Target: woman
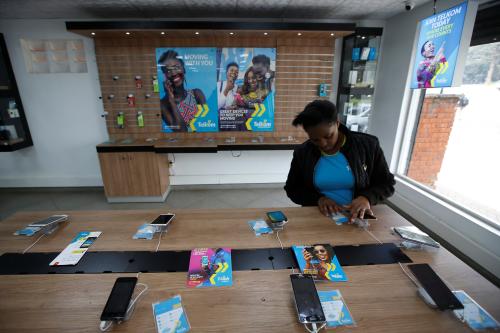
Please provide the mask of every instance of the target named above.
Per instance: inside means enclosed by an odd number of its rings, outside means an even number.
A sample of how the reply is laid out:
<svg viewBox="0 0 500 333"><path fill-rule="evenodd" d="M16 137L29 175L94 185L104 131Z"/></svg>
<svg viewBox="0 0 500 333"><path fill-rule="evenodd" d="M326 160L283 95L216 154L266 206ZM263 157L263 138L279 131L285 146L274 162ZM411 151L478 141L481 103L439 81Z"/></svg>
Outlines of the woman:
<svg viewBox="0 0 500 333"><path fill-rule="evenodd" d="M363 218L365 212L372 214L371 206L377 204L393 194L395 181L389 170L377 138L367 134L350 131L337 120L337 109L333 103L323 100L317 100L308 104L305 108L294 120L292 124L296 126L302 125L310 139L295 149L285 188L287 195L293 202L305 206L318 206L321 213L327 216L345 210L350 210L350 223L354 223L355 217Z"/></svg>
<svg viewBox="0 0 500 333"><path fill-rule="evenodd" d="M175 131L187 131L190 122L194 117L198 110L196 106L206 104L206 99L202 91L199 89L186 90L184 86L185 80L185 68L183 60L178 58L177 52L173 50L168 50L162 54L158 62L164 74L164 86L166 93L160 102L162 114L162 119L169 128Z"/></svg>
<svg viewBox="0 0 500 333"><path fill-rule="evenodd" d="M262 103L267 96L268 92L267 90L258 87L257 75L252 65L247 70L244 75L244 81L239 93L236 97L236 102L238 106L249 109L253 109L255 104Z"/></svg>
<svg viewBox="0 0 500 333"><path fill-rule="evenodd" d="M317 271L317 276L323 279L328 279L327 274L329 270L328 265L331 264L332 259L333 255L331 247L327 249L324 244L317 244L312 247L312 253L305 248L304 248L302 253L306 264L304 271L309 270L313 270Z"/></svg>
<svg viewBox="0 0 500 333"><path fill-rule="evenodd" d="M424 58L419 64L417 70L417 74L418 88L431 88L434 86L433 81L436 75L440 73L442 69L441 68L445 65L447 61L443 53L444 51L444 41L436 55L435 52L435 45L431 40L427 40L422 46L421 50L421 54Z"/></svg>

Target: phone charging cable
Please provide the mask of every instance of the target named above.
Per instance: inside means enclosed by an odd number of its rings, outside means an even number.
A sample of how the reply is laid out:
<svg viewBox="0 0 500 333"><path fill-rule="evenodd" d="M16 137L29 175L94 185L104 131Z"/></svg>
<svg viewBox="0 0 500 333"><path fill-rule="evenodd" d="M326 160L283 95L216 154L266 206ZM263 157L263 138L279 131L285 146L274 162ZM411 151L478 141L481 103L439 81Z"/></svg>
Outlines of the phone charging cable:
<svg viewBox="0 0 500 333"><path fill-rule="evenodd" d="M148 285L143 283L138 283L136 284L144 287L144 288L132 301L129 305L126 312L125 316L125 320L129 319L133 311L135 305L137 301L148 289ZM119 320L121 321L101 321L99 327L101 332L105 332L109 330L113 324L114 323L120 324L123 321Z"/></svg>
<svg viewBox="0 0 500 333"><path fill-rule="evenodd" d="M311 323L312 327L312 329L308 329L310 328L305 323L304 325L307 331L311 333L317 333L321 331L326 325L326 323L325 323L319 327L318 328L316 323Z"/></svg>

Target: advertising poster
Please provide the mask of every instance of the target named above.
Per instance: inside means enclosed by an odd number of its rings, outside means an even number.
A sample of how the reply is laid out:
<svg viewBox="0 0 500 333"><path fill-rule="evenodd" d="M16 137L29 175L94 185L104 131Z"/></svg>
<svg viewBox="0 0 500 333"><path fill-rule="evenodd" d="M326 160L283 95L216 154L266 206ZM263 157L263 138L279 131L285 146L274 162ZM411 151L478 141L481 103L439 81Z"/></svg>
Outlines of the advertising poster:
<svg viewBox="0 0 500 333"><path fill-rule="evenodd" d="M210 248L196 248L191 251L187 283L187 287L209 287L232 286L232 273L231 250L230 248L218 248L214 249Z"/></svg>
<svg viewBox="0 0 500 333"><path fill-rule="evenodd" d="M274 108L276 52L276 48L223 48L218 50L218 68L217 81L218 111L219 117L218 122L220 131L274 131Z"/></svg>
<svg viewBox="0 0 500 333"><path fill-rule="evenodd" d="M162 132L218 132L218 127L216 80L217 71L216 56L216 48L184 48L167 47L156 49L156 57L159 85L162 125Z"/></svg>
<svg viewBox="0 0 500 333"><path fill-rule="evenodd" d="M465 18L467 9L467 2L461 4L420 21L420 32L415 57L415 63L412 75L411 88L431 88L450 87L452 83Z"/></svg>

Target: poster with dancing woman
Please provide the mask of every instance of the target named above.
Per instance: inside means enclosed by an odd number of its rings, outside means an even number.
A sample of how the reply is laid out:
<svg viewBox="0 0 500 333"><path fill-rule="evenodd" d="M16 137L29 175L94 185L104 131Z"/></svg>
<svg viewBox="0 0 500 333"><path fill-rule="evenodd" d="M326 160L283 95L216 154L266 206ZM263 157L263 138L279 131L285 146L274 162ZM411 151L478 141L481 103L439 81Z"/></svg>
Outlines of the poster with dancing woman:
<svg viewBox="0 0 500 333"><path fill-rule="evenodd" d="M414 56L415 62L412 75L411 88L433 88L450 87L453 83L454 73L458 56L467 8L467 1L456 6L427 18L420 22L420 30L416 52Z"/></svg>

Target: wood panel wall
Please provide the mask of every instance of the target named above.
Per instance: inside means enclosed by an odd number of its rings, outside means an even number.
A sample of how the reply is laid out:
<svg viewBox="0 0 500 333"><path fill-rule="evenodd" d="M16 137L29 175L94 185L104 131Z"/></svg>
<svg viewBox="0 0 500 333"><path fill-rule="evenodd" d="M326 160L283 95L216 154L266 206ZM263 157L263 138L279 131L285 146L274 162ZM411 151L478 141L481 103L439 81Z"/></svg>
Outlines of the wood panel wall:
<svg viewBox="0 0 500 333"><path fill-rule="evenodd" d="M308 32L300 36L287 32L274 32L265 37L261 32L246 32L230 36L226 33L203 33L198 36L191 32L172 33L162 36L157 32L134 32L129 36L119 33L110 34L103 36L95 36L95 48L104 108L108 115L106 119L107 128L111 138L120 139L131 137L136 139L173 137L186 138L194 138L211 137L215 138L236 137L253 137L260 135L267 137L289 137L302 138L306 136L301 128L294 128L291 123L295 115L301 111L307 103L315 99L319 99L317 91L320 83L327 83L330 91L332 84L334 49L334 38L330 36L330 32ZM152 79L157 73L155 49L161 47L275 47L277 51L275 87L275 132L228 132L206 133L161 133L161 123L159 93L153 93ZM119 111L125 113L125 127L121 129L116 126L116 117ZM145 119L145 127L141 128L136 125L136 111L142 111ZM136 107L128 107L126 96L131 93L136 97ZM139 74L143 81L143 89L135 89L135 78ZM115 95L114 99L108 99L108 95ZM145 98L146 94L150 94L151 98ZM120 79L112 80L117 75Z"/></svg>

